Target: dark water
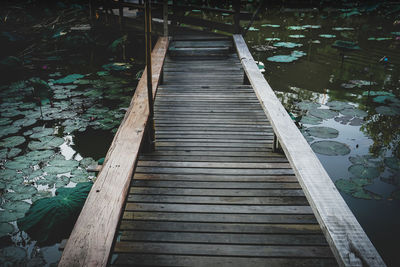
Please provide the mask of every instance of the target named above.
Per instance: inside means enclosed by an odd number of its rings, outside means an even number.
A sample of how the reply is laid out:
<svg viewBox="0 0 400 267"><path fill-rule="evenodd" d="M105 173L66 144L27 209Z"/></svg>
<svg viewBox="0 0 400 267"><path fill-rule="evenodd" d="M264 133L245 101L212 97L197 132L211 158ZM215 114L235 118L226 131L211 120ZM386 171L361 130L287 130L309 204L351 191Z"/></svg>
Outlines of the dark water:
<svg viewBox="0 0 400 267"><path fill-rule="evenodd" d="M284 12L284 8L270 10L263 15L264 19L255 23L253 31L247 33L246 39L255 59L265 64L265 77L288 111L296 115L308 115L307 111L301 111L296 104L306 100L320 104L322 109L330 109L326 104L333 101L349 103L356 109L364 111L357 125L342 124L334 120L344 116L340 112L332 118L324 119L315 125L301 123L303 130L312 127L326 126L338 130L338 136L332 139L313 137L309 144L322 140L333 140L347 145L350 150L346 155L330 156L316 153L333 181L364 178L368 178L368 184L362 187L363 195L347 193L339 187L341 194L388 265L400 266L397 243L400 237L400 201L399 197L400 181L399 167L400 113L399 101L400 97L400 40L399 36L400 26L395 21L399 19L399 13L389 14L397 5L382 5L375 10L343 18L344 11L333 9L322 11L314 10L305 12L301 11ZM374 174L350 172L350 166L354 165L349 157L369 155L370 159L362 164L363 168L368 165L374 168ZM345 51L343 63L341 51L331 46L337 40L351 41L359 46L361 50ZM278 55L290 55L294 50L303 51L305 55L292 62L271 62L271 57ZM294 48L279 47L275 49L261 46L266 45L272 46L279 42L291 42L302 45ZM364 85L345 88L353 80L361 80ZM392 97L384 101L375 98L386 93ZM389 166L384 161L391 157L397 164ZM274 37L280 41L268 41L264 39ZM304 27L297 26L314 25L314 28ZM370 38L388 38L380 41ZM320 34L335 36L326 36L331 38L323 38ZM279 25L274 28L265 24ZM376 91L380 91L376 96L372 93ZM338 27L351 29L333 29Z"/></svg>

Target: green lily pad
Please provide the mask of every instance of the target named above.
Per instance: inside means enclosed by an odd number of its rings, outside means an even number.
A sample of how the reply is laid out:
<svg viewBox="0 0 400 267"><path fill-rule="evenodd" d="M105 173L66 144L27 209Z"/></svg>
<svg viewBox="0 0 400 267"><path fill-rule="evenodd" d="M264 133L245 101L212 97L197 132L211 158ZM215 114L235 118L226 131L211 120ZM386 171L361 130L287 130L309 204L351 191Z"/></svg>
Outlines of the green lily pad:
<svg viewBox="0 0 400 267"><path fill-rule="evenodd" d="M390 37L372 37L368 38L368 40L377 41L382 41L391 40L394 38Z"/></svg>
<svg viewBox="0 0 400 267"><path fill-rule="evenodd" d="M305 38L305 35L298 34L296 35L290 35L287 37L291 38L300 39L301 38Z"/></svg>
<svg viewBox="0 0 400 267"><path fill-rule="evenodd" d="M355 117L350 121L349 125L356 126L360 126L364 124L364 120L361 118Z"/></svg>
<svg viewBox="0 0 400 267"><path fill-rule="evenodd" d="M77 183L88 182L89 180L89 173L84 169L76 169L70 174L72 175L71 180L71 182Z"/></svg>
<svg viewBox="0 0 400 267"><path fill-rule="evenodd" d="M101 66L105 69L109 71L111 70L118 71L126 70L132 67L133 66L128 63L124 63L115 62L107 64Z"/></svg>
<svg viewBox="0 0 400 267"><path fill-rule="evenodd" d="M12 123L12 120L9 118L0 118L0 126L8 125Z"/></svg>
<svg viewBox="0 0 400 267"><path fill-rule="evenodd" d="M307 130L308 133L312 136L320 138L336 138L340 132L335 129L330 127L324 127L320 126L322 127L309 127Z"/></svg>
<svg viewBox="0 0 400 267"><path fill-rule="evenodd" d="M372 179L378 177L380 174L379 168L366 166L362 164L354 164L356 165L351 165L348 169L349 172L355 176L359 178Z"/></svg>
<svg viewBox="0 0 400 267"><path fill-rule="evenodd" d="M12 233L14 230L14 226L12 224L8 223L6 223L2 222L1 224L0 222L0 238L7 235L8 234Z"/></svg>
<svg viewBox="0 0 400 267"><path fill-rule="evenodd" d="M290 42L276 42L278 43L274 43L273 46L278 47L292 48L304 46L302 44Z"/></svg>
<svg viewBox="0 0 400 267"><path fill-rule="evenodd" d="M58 160L56 159L49 162L49 164L51 166L47 166L43 168L43 171L49 174L57 174L68 173L75 169L79 164L79 162L74 160Z"/></svg>
<svg viewBox="0 0 400 267"><path fill-rule="evenodd" d="M367 91L362 93L363 96L389 96L394 97L395 95L389 92L383 91Z"/></svg>
<svg viewBox="0 0 400 267"><path fill-rule="evenodd" d="M33 196L32 199L32 203L36 202L38 200L43 198L47 198L52 197L52 192L50 191L38 191L38 193Z"/></svg>
<svg viewBox="0 0 400 267"><path fill-rule="evenodd" d="M14 121L13 125L19 127L27 127L31 126L37 122L37 120L32 118L25 118L21 119Z"/></svg>
<svg viewBox="0 0 400 267"><path fill-rule="evenodd" d="M280 26L281 25L271 24L262 24L261 27L266 27L279 28Z"/></svg>
<svg viewBox="0 0 400 267"><path fill-rule="evenodd" d="M5 127L0 127L0 138L7 136L11 134L13 134L17 133L20 129L20 127L12 126L9 126Z"/></svg>
<svg viewBox="0 0 400 267"><path fill-rule="evenodd" d="M25 250L23 248L15 246L8 246L10 247L5 247L1 249L0 250L0 261L2 264L2 266L27 266L27 254Z"/></svg>
<svg viewBox="0 0 400 267"><path fill-rule="evenodd" d="M341 156L349 154L351 150L350 149L347 145L336 141L318 141L311 144L311 149L312 147L313 151L319 154L331 156L337 156L341 155Z"/></svg>
<svg viewBox="0 0 400 267"><path fill-rule="evenodd" d="M7 169L16 170L21 170L28 169L32 164L32 162L30 161L22 160L18 160L18 158L15 159L11 161L7 161L5 164L5 166Z"/></svg>
<svg viewBox="0 0 400 267"><path fill-rule="evenodd" d="M379 95L381 96L377 96L373 98L373 100L375 103L379 103L382 104L388 101L391 102L392 102L396 101L396 97L388 95Z"/></svg>
<svg viewBox="0 0 400 267"><path fill-rule="evenodd" d="M53 134L54 130L53 128L47 128L37 127L33 129L33 133L29 136L31 137L29 138L36 139L46 136L49 136Z"/></svg>
<svg viewBox="0 0 400 267"><path fill-rule="evenodd" d="M318 118L325 119L330 119L336 117L338 114L338 112L332 110L326 109L312 109L308 111L310 115L311 115Z"/></svg>
<svg viewBox="0 0 400 267"><path fill-rule="evenodd" d="M364 189L364 186L368 185L373 183L368 179L356 178L350 178L349 180L345 179L340 179L335 182L336 187L341 191L347 194L357 198L366 199L381 199L381 197L371 192Z"/></svg>
<svg viewBox="0 0 400 267"><path fill-rule="evenodd" d="M5 202L1 207L5 210L12 212L20 212L24 213L28 210L31 205L31 204L28 203L23 201L11 201L13 202L8 201L10 202Z"/></svg>
<svg viewBox="0 0 400 267"><path fill-rule="evenodd" d="M92 182L77 184L75 188L68 188L64 187L57 189L55 197L47 198L43 198L36 201L31 207L24 218L18 220L18 228L27 232L33 239L38 241L40 244L44 244L59 241L67 236L72 229L79 214L84 204L88 194L92 186Z"/></svg>
<svg viewBox="0 0 400 267"><path fill-rule="evenodd" d="M58 188L63 187L69 184L70 180L70 178L66 176L60 176L62 177L57 177L57 179L55 183L55 187Z"/></svg>
<svg viewBox="0 0 400 267"><path fill-rule="evenodd" d="M350 31L354 30L354 28L348 27L336 27L332 28L332 30L339 31Z"/></svg>
<svg viewBox="0 0 400 267"><path fill-rule="evenodd" d="M4 149L0 150L0 160L5 159L11 159L20 154L22 150L18 148L11 148L10 150L8 149Z"/></svg>
<svg viewBox="0 0 400 267"><path fill-rule="evenodd" d="M85 158L84 158L80 161L79 162L79 166L85 169L90 166L98 165L97 164L97 163L93 158L89 157Z"/></svg>
<svg viewBox="0 0 400 267"><path fill-rule="evenodd" d="M259 31L259 29L254 27L250 27L249 26L248 31Z"/></svg>
<svg viewBox="0 0 400 267"><path fill-rule="evenodd" d="M334 38L337 36L333 34L319 34L319 37L326 38Z"/></svg>
<svg viewBox="0 0 400 267"><path fill-rule="evenodd" d="M23 218L25 215L25 213L17 212L13 212L5 210L4 211L0 211L0 223L7 222L11 222L15 221L20 218Z"/></svg>
<svg viewBox="0 0 400 267"><path fill-rule="evenodd" d="M394 170L400 170L400 160L398 158L394 157L385 157L384 162L386 166Z"/></svg>
<svg viewBox="0 0 400 267"><path fill-rule="evenodd" d="M322 123L322 119L314 117L315 116L303 116L301 120L299 121L304 124L317 125L321 123Z"/></svg>
<svg viewBox="0 0 400 267"><path fill-rule="evenodd" d="M321 105L317 103L313 102L311 102L306 100L301 102L300 102L296 104L297 107L302 110L309 110L319 108Z"/></svg>
<svg viewBox="0 0 400 267"><path fill-rule="evenodd" d="M71 74L63 78L53 81L53 83L58 84L63 84L72 83L79 79L86 77L84 76L86 75L76 74Z"/></svg>
<svg viewBox="0 0 400 267"><path fill-rule="evenodd" d="M349 116L358 117L362 118L368 115L367 112L364 111L356 108L347 108L345 109L340 110L340 111L341 114Z"/></svg>
<svg viewBox="0 0 400 267"><path fill-rule="evenodd" d="M294 57L299 58L306 55L306 53L302 51L294 50L293 52L292 50L291 56Z"/></svg>
<svg viewBox="0 0 400 267"><path fill-rule="evenodd" d="M294 61L298 60L298 58L293 56L287 55L278 55L276 56L268 57L267 60L273 62L289 63Z"/></svg>
<svg viewBox="0 0 400 267"><path fill-rule="evenodd" d="M48 149L50 150L40 151L32 151L26 154L26 157L31 159L31 160L35 162L39 162L47 160L55 154L55 152L56 151Z"/></svg>
<svg viewBox="0 0 400 267"><path fill-rule="evenodd" d="M264 39L267 41L280 41L280 38L272 37L268 37Z"/></svg>
<svg viewBox="0 0 400 267"><path fill-rule="evenodd" d="M331 101L326 104L326 105L330 107L330 109L332 109L338 111L348 108L353 108L353 106L345 102L339 101Z"/></svg>
<svg viewBox="0 0 400 267"><path fill-rule="evenodd" d="M64 139L59 137L51 136L46 136L39 138L39 141L32 141L28 144L28 148L32 150L44 150L53 149L63 144L64 143Z"/></svg>
<svg viewBox="0 0 400 267"><path fill-rule="evenodd" d="M386 106L379 106L375 108L375 111L380 114L388 116L393 116L400 115L400 109L394 107Z"/></svg>
<svg viewBox="0 0 400 267"><path fill-rule="evenodd" d="M19 146L19 145L23 144L26 140L23 136L13 136L3 139L0 143L0 147L10 148Z"/></svg>
<svg viewBox="0 0 400 267"><path fill-rule="evenodd" d="M307 28L303 26L302 26L288 26L287 29L290 30L303 30Z"/></svg>

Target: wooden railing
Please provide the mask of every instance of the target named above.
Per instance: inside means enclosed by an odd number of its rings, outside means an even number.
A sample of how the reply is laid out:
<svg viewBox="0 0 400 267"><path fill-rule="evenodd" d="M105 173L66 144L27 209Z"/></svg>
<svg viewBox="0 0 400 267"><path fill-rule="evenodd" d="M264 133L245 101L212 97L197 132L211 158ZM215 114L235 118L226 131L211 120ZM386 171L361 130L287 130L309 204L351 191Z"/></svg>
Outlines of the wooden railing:
<svg viewBox="0 0 400 267"><path fill-rule="evenodd" d="M298 179L329 244L340 266L385 266L385 264L380 256L338 191L327 173L307 142L294 123L259 70L252 56L247 47L242 35L234 35L233 38L238 54L248 79L252 86L272 126L281 146L283 149Z"/></svg>
<svg viewBox="0 0 400 267"><path fill-rule="evenodd" d="M104 164L89 194L84 206L64 249L59 266L106 266L108 261L116 230L122 211L142 142L147 124L149 113L146 68L137 87L129 107L108 151ZM160 37L152 52L152 78L153 98L155 97L162 71L163 62L168 48L168 37Z"/></svg>

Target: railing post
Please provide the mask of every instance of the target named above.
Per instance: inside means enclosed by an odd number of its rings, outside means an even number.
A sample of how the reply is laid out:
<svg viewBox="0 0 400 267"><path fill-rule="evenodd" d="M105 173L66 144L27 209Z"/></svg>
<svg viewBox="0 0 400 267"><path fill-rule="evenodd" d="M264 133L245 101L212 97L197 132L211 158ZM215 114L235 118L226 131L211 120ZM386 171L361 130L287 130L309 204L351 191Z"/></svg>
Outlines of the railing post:
<svg viewBox="0 0 400 267"><path fill-rule="evenodd" d="M163 0L163 14L164 30L164 37L167 37L168 35L168 0Z"/></svg>
<svg viewBox="0 0 400 267"><path fill-rule="evenodd" d="M148 128L147 130L148 136L147 150L155 150L155 143L154 145L155 138L154 119L153 117L154 113L153 108L153 97L152 90L153 92L152 83L152 76L151 55L151 51L152 47L151 42L151 7L150 0L145 0L145 31L146 53L146 58L147 80L148 102L149 109Z"/></svg>
<svg viewBox="0 0 400 267"><path fill-rule="evenodd" d="M123 0L118 0L119 17L119 23L121 32L123 31L124 27L123 9Z"/></svg>

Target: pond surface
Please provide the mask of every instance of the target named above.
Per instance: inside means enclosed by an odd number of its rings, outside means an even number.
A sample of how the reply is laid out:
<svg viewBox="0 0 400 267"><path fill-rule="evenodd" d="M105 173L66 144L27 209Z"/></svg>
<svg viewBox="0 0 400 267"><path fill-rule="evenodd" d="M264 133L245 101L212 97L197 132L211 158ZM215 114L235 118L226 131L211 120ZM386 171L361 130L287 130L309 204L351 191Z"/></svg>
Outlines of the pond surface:
<svg viewBox="0 0 400 267"><path fill-rule="evenodd" d="M400 33L399 14L390 11L400 9L399 5L381 5L355 9L354 15L350 14L352 7L347 10L329 8L320 11L316 9L307 11L278 9L270 10L263 15L263 19L254 23L246 35L246 39L255 59L263 63L264 75L287 110L298 123L301 130L358 220L388 265L393 266L400 266L400 258L398 254L398 241L400 237L400 150L399 146L400 136Z"/></svg>

